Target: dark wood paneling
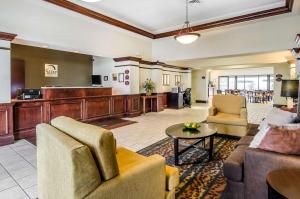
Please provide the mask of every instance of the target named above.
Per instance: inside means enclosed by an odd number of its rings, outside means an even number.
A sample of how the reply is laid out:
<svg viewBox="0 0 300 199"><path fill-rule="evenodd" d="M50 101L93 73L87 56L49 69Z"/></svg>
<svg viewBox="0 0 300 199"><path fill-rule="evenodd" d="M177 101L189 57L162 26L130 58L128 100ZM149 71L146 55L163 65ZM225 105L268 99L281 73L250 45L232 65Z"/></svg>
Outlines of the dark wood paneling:
<svg viewBox="0 0 300 199"><path fill-rule="evenodd" d="M14 142L13 127L13 117L12 108L12 104L0 104L0 146L1 146L13 143Z"/></svg>
<svg viewBox="0 0 300 199"><path fill-rule="evenodd" d="M15 34L3 32L0 32L0 40L12 41L17 35Z"/></svg>
<svg viewBox="0 0 300 199"><path fill-rule="evenodd" d="M65 116L78 120L83 120L83 100L57 100L55 101L51 101L47 103L47 108L46 112L48 121L50 121L55 118L61 116Z"/></svg>
<svg viewBox="0 0 300 199"><path fill-rule="evenodd" d="M141 103L140 96L142 95L137 94L139 95L131 95L127 96L127 112L128 116L136 116L141 114Z"/></svg>
<svg viewBox="0 0 300 199"><path fill-rule="evenodd" d="M44 122L43 118L44 114L44 111L43 102L30 102L26 103L16 103L14 107L14 134L16 139L20 139L35 136L35 131L36 125L40 124L40 123Z"/></svg>
<svg viewBox="0 0 300 199"><path fill-rule="evenodd" d="M99 96L103 96L107 95L108 96L112 95L112 88L44 88L42 89L43 99L48 100L57 99L74 98L78 97L79 98L84 97Z"/></svg>
<svg viewBox="0 0 300 199"><path fill-rule="evenodd" d="M17 89L24 89L25 87L25 64L24 60L14 59L12 59L11 62L11 95L12 99L16 98L16 93Z"/></svg>
<svg viewBox="0 0 300 199"><path fill-rule="evenodd" d="M124 115L126 112L126 96L112 96L112 115Z"/></svg>
<svg viewBox="0 0 300 199"><path fill-rule="evenodd" d="M68 1L64 0L43 0L45 1L59 6L73 11L81 14L95 19L111 25L116 26L123 29L142 35L153 39L154 37L155 36L151 33L141 29L128 24L123 22L107 16L102 14L86 8Z"/></svg>
<svg viewBox="0 0 300 199"><path fill-rule="evenodd" d="M164 107L168 107L168 93L164 93L162 94L163 98L163 105Z"/></svg>
<svg viewBox="0 0 300 199"><path fill-rule="evenodd" d="M85 118L89 120L89 119L98 118L108 117L110 116L111 104L111 97L100 97L102 98L98 98L86 99L85 104L85 112L86 116Z"/></svg>
<svg viewBox="0 0 300 199"><path fill-rule="evenodd" d="M77 4L64 0L43 0L56 5L73 11L81 14L109 24L141 35L154 39L158 39L171 36L177 35L181 30L177 30L155 34L149 32L133 26L123 22L86 8ZM294 0L286 0L286 4L285 6L252 13L235 17L230 18L216 21L204 24L197 25L192 27L193 31L197 31L209 29L233 24L240 23L252 20L264 18L277 15L288 13L292 11Z"/></svg>

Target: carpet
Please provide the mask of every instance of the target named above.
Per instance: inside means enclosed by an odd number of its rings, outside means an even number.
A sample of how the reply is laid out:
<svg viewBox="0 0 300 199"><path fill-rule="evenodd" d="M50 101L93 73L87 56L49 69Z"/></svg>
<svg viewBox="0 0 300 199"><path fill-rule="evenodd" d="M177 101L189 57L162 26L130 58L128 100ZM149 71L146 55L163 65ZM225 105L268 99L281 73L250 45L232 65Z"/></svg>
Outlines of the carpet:
<svg viewBox="0 0 300 199"><path fill-rule="evenodd" d="M176 199L186 199L215 198L219 198L224 190L226 185L226 181L223 175L223 163L225 159L229 156L234 149L234 146L238 140L230 137L219 136L214 139L214 155L212 161L208 162L208 153L201 149L196 148L192 148L180 156L179 160L183 162L195 162L200 160L202 163L194 164L190 164L182 165L177 167L180 172L180 183L176 191ZM171 166L174 166L173 142L171 138L166 138L137 152L142 155L149 156L155 154L159 154L166 158L166 163Z"/></svg>
<svg viewBox="0 0 300 199"><path fill-rule="evenodd" d="M118 128L132 124L136 123L138 122L127 120L126 120L119 118L109 118L111 119L106 119L90 122L90 124L102 127L103 128L110 130L113 129Z"/></svg>

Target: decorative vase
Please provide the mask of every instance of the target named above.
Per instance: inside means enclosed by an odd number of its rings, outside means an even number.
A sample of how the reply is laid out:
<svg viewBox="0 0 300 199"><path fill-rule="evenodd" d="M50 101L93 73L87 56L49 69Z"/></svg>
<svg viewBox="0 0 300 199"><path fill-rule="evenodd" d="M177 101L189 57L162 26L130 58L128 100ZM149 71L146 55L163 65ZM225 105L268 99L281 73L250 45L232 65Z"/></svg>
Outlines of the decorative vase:
<svg viewBox="0 0 300 199"><path fill-rule="evenodd" d="M152 92L150 91L146 91L146 95L148 96L152 95Z"/></svg>

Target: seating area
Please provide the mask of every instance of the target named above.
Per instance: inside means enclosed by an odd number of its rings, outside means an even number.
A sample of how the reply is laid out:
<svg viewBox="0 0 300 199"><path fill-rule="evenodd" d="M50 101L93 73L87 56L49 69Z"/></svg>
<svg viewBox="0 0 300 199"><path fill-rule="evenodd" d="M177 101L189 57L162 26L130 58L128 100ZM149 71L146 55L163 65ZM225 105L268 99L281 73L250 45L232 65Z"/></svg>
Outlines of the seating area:
<svg viewBox="0 0 300 199"><path fill-rule="evenodd" d="M300 199L300 87L300 0L212 0L166 0L162 1L118 0L1 0L0 8L0 199L287 199Z"/></svg>

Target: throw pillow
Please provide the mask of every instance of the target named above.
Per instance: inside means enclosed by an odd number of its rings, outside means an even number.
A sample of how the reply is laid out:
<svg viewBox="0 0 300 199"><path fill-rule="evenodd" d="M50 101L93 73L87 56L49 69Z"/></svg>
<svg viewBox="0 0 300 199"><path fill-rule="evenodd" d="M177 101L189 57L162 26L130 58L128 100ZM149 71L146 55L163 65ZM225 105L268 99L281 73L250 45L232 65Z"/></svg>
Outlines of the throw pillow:
<svg viewBox="0 0 300 199"><path fill-rule="evenodd" d="M258 148L258 147L265 136L270 128L271 127L266 127L268 128L261 128L254 137L249 146L249 147L254 148Z"/></svg>
<svg viewBox="0 0 300 199"><path fill-rule="evenodd" d="M258 148L265 150L270 151L286 154L296 155L300 155L300 129L291 130L280 128L270 128L265 136L259 145Z"/></svg>
<svg viewBox="0 0 300 199"><path fill-rule="evenodd" d="M296 113L292 113L287 111L284 111L280 109L274 107L266 117L261 123L259 127L259 129L267 128L269 124L281 126L281 125L291 123L296 119L297 115Z"/></svg>

